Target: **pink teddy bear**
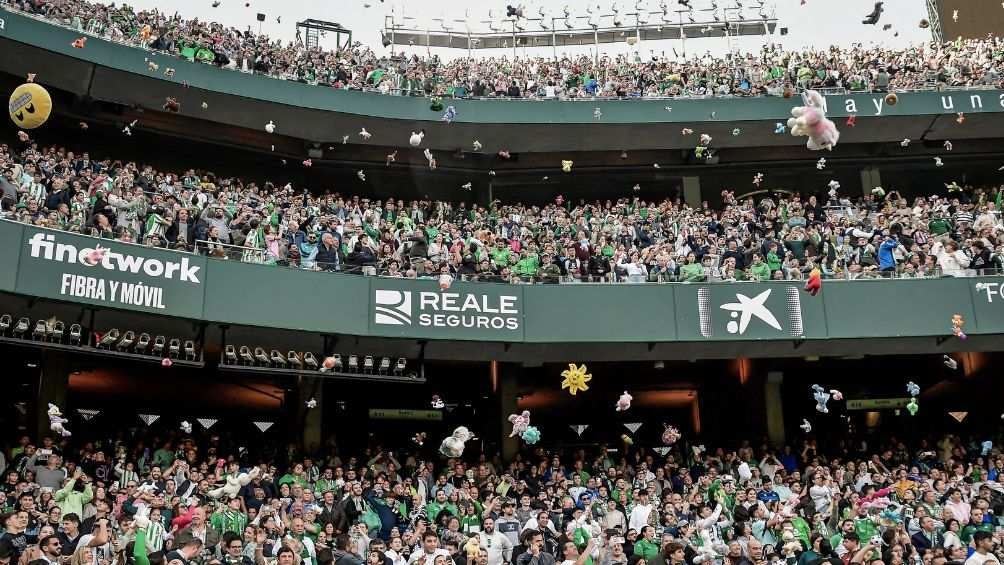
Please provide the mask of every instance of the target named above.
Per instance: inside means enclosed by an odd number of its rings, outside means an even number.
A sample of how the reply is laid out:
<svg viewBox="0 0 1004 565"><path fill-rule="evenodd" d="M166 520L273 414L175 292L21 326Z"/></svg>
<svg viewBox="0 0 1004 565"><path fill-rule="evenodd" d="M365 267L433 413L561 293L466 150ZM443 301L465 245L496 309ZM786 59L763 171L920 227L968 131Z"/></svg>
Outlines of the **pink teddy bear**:
<svg viewBox="0 0 1004 565"><path fill-rule="evenodd" d="M527 429L530 423L530 411L524 411L520 414L512 414L508 416L508 420L513 424L513 429L509 437L514 437L521 436Z"/></svg>
<svg viewBox="0 0 1004 565"><path fill-rule="evenodd" d="M792 117L788 119L787 124L793 136L808 136L807 148L814 151L824 149L831 150L837 144L840 134L833 122L826 118L823 98L817 91L808 90L802 94L804 106L793 107L791 111Z"/></svg>

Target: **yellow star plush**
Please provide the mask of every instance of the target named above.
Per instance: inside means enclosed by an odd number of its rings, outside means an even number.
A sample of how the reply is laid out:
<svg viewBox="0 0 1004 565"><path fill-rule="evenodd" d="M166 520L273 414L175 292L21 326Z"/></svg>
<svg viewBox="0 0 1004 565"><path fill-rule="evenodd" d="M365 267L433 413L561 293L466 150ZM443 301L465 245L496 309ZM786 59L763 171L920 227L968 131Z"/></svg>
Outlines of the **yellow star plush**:
<svg viewBox="0 0 1004 565"><path fill-rule="evenodd" d="M578 391L585 391L589 389L587 383L592 379L592 375L587 372L587 368L584 363L580 368L574 364L569 364L569 368L561 373L564 378L562 385L562 389L568 389L571 395L576 395Z"/></svg>

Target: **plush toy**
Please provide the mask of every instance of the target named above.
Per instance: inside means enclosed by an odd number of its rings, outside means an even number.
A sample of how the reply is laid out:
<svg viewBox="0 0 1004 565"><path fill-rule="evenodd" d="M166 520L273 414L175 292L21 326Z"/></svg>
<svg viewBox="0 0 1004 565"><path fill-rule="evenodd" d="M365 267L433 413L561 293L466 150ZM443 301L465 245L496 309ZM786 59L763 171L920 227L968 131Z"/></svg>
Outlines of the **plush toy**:
<svg viewBox="0 0 1004 565"><path fill-rule="evenodd" d="M561 167L563 172L567 173L571 172L571 170L573 165L573 161L571 160L562 160L561 163Z"/></svg>
<svg viewBox="0 0 1004 565"><path fill-rule="evenodd" d="M816 296L821 287L821 273L818 268L814 268L810 273L809 278L805 285L804 289L813 296Z"/></svg>
<svg viewBox="0 0 1004 565"><path fill-rule="evenodd" d="M423 446L427 435L425 432L419 432L413 436L412 441L420 447Z"/></svg>
<svg viewBox="0 0 1004 565"><path fill-rule="evenodd" d="M446 109L441 119L443 121L450 123L456 118L457 112L454 106L450 104Z"/></svg>
<svg viewBox="0 0 1004 565"><path fill-rule="evenodd" d="M85 262L92 266L96 265L102 261L104 257L108 250L107 248L103 248L99 245L96 245L94 249L88 252L85 257Z"/></svg>
<svg viewBox="0 0 1004 565"><path fill-rule="evenodd" d="M422 143L425 134L424 130L420 130L420 132L411 132L411 135L409 139L409 144L413 147L418 147Z"/></svg>
<svg viewBox="0 0 1004 565"><path fill-rule="evenodd" d="M745 482L751 480L753 476L750 466L747 462L743 461L739 466L737 470L739 475L740 481Z"/></svg>
<svg viewBox="0 0 1004 565"><path fill-rule="evenodd" d="M662 442L666 445L672 445L680 439L681 435L679 431L673 426L668 425L664 425L665 427L664 431L662 435Z"/></svg>
<svg viewBox="0 0 1004 565"><path fill-rule="evenodd" d="M592 375L587 372L588 370L585 364L580 367L574 364L569 364L569 369L562 371L561 375L563 378L561 389L568 389L570 394L574 397L578 391L585 391L589 389L588 382L592 379Z"/></svg>
<svg viewBox="0 0 1004 565"><path fill-rule="evenodd" d="M824 390L821 386L815 384L811 386L813 393L813 399L817 402L816 409L817 411L823 413L828 413L827 403L831 397L831 394Z"/></svg>
<svg viewBox="0 0 1004 565"><path fill-rule="evenodd" d="M824 149L831 150L837 144L839 137L839 132L833 122L826 118L823 98L817 91L808 90L802 94L803 106L795 107L791 110L792 117L788 119L787 125L793 136L808 136L807 148L811 150L820 150Z"/></svg>
<svg viewBox="0 0 1004 565"><path fill-rule="evenodd" d="M920 388L917 384L912 381L909 381L906 386L907 391L910 396L913 397L919 396L920 392Z"/></svg>
<svg viewBox="0 0 1004 565"><path fill-rule="evenodd" d="M431 407L435 409L442 409L445 407L445 403L439 395L433 395L431 399Z"/></svg>
<svg viewBox="0 0 1004 565"><path fill-rule="evenodd" d="M529 445L535 445L539 440L541 435L539 429L534 426L528 426L522 433L520 438Z"/></svg>
<svg viewBox="0 0 1004 565"><path fill-rule="evenodd" d="M86 37L80 37L72 42L71 45L74 48L78 49L82 49L85 47L87 39Z"/></svg>
<svg viewBox="0 0 1004 565"><path fill-rule="evenodd" d="M143 505L137 509L134 519L134 523L137 529L144 530L149 526L150 522L149 517L150 509L147 505Z"/></svg>
<svg viewBox="0 0 1004 565"><path fill-rule="evenodd" d="M906 407L912 417L915 415L919 409L919 405L916 398L912 398L909 402Z"/></svg>
<svg viewBox="0 0 1004 565"><path fill-rule="evenodd" d="M473 534L468 540L464 547L464 550L467 555L467 562L472 563L476 562L480 551L480 538L478 534Z"/></svg>
<svg viewBox="0 0 1004 565"><path fill-rule="evenodd" d="M626 434L622 434L621 438L626 447L627 446L633 445L633 440L630 436Z"/></svg>
<svg viewBox="0 0 1004 565"><path fill-rule="evenodd" d="M276 127L274 123L274 122L270 120L265 126L265 128L266 132L270 134L275 132Z"/></svg>
<svg viewBox="0 0 1004 565"><path fill-rule="evenodd" d="M430 110L437 112L442 111L444 108L441 97L432 97L430 100Z"/></svg>
<svg viewBox="0 0 1004 565"><path fill-rule="evenodd" d="M466 442L474 438L474 436L465 426L460 426L454 430L453 434L442 441L440 448L440 453L446 457L455 458L462 456Z"/></svg>
<svg viewBox="0 0 1004 565"><path fill-rule="evenodd" d="M512 414L508 416L508 421L514 426L509 437L514 437L522 435L524 431L526 431L530 422L530 412L525 410L520 414Z"/></svg>
<svg viewBox="0 0 1004 565"><path fill-rule="evenodd" d="M805 434L811 433L812 429L811 423L806 419L803 419L803 423L799 426L803 431Z"/></svg>
<svg viewBox="0 0 1004 565"><path fill-rule="evenodd" d="M791 530L785 530L782 535L782 540L783 544L781 549L785 559L794 558L798 552L802 550L802 546Z"/></svg>
<svg viewBox="0 0 1004 565"><path fill-rule="evenodd" d="M879 496L861 503L859 507L869 511L874 510L881 512L887 508L891 503L890 499L886 496Z"/></svg>
<svg viewBox="0 0 1004 565"><path fill-rule="evenodd" d="M48 415L50 422L50 429L56 433L63 437L67 437L71 436L71 432L64 427L63 424L68 423L67 419L63 418L60 409L55 405L49 402L48 407Z"/></svg>
<svg viewBox="0 0 1004 565"><path fill-rule="evenodd" d="M843 400L843 397L842 392L836 389L832 389L828 392L830 392L832 399L838 401Z"/></svg>
<svg viewBox="0 0 1004 565"><path fill-rule="evenodd" d="M966 339L967 335L963 332L962 328L965 322L960 314L954 314L952 317L952 330L953 334L960 339Z"/></svg>
<svg viewBox="0 0 1004 565"><path fill-rule="evenodd" d="M252 467L250 471L234 475L230 475L226 477L226 483L224 486L208 491L207 495L214 499L218 499L224 496L231 498L235 498L242 487L248 485L253 479L257 477L260 471L259 467Z"/></svg>
<svg viewBox="0 0 1004 565"><path fill-rule="evenodd" d="M616 411L626 411L630 409L633 398L627 391L623 391L625 392L621 395L616 403Z"/></svg>

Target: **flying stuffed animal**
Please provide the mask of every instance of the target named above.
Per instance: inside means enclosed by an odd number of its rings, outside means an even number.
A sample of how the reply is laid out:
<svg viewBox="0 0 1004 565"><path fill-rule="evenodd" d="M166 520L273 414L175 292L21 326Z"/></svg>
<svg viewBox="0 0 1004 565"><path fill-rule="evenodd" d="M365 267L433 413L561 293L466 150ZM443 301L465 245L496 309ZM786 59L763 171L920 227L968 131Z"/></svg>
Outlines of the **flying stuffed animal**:
<svg viewBox="0 0 1004 565"><path fill-rule="evenodd" d="M831 394L824 390L821 386L815 384L811 386L813 393L813 399L817 402L816 409L817 411L823 413L828 413L827 403L831 397Z"/></svg>
<svg viewBox="0 0 1004 565"><path fill-rule="evenodd" d="M60 409L55 405L49 402L48 407L48 415L50 422L50 429L56 433L63 437L67 437L71 436L71 432L64 427L63 424L68 423L67 419L63 418Z"/></svg>
<svg viewBox="0 0 1004 565"><path fill-rule="evenodd" d="M680 439L681 435L678 429L673 426L665 425L665 429L662 435L662 440L665 445L672 445Z"/></svg>
<svg viewBox="0 0 1004 565"><path fill-rule="evenodd" d="M808 136L807 148L815 151L824 149L831 150L837 143L840 135L834 123L826 118L824 100L818 92L813 90L808 90L802 94L803 106L794 107L791 111L792 117L788 119L787 124L793 136Z"/></svg>
<svg viewBox="0 0 1004 565"><path fill-rule="evenodd" d="M466 442L474 438L474 436L465 426L460 426L454 430L453 434L442 441L440 449L440 453L446 457L455 458L462 456Z"/></svg>
<svg viewBox="0 0 1004 565"><path fill-rule="evenodd" d="M520 414L512 414L508 416L508 421L514 426L509 437L514 437L521 436L527 429L530 423L530 412L525 410Z"/></svg>
<svg viewBox="0 0 1004 565"><path fill-rule="evenodd" d="M631 407L631 403L633 398L626 390L619 398L616 404L616 411L627 411Z"/></svg>
<svg viewBox="0 0 1004 565"><path fill-rule="evenodd" d="M257 477L260 471L259 467L253 467L250 471L234 475L230 475L226 477L226 483L224 486L211 490L207 493L211 498L218 499L224 496L231 498L235 498L242 487L248 485L253 479Z"/></svg>
<svg viewBox="0 0 1004 565"><path fill-rule="evenodd" d="M821 287L821 273L818 268L814 268L810 273L809 278L804 287L812 296L816 296Z"/></svg>

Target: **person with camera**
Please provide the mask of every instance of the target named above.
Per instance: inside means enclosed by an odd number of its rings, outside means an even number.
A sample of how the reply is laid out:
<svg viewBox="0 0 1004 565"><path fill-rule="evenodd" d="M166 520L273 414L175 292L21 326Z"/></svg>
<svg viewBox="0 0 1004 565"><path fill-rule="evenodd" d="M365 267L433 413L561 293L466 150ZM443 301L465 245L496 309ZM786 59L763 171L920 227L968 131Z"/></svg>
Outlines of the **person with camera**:
<svg viewBox="0 0 1004 565"><path fill-rule="evenodd" d="M541 531L534 529L530 529L525 531L523 535L525 551L516 558L516 565L555 565L556 561L554 556L544 550L544 536Z"/></svg>

